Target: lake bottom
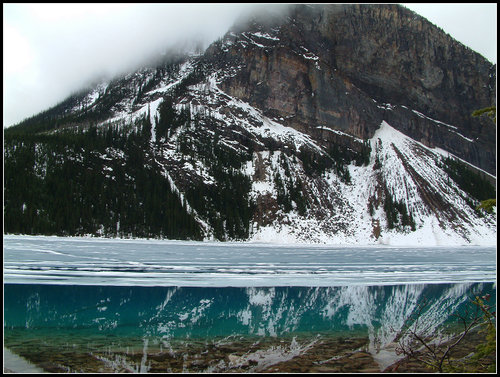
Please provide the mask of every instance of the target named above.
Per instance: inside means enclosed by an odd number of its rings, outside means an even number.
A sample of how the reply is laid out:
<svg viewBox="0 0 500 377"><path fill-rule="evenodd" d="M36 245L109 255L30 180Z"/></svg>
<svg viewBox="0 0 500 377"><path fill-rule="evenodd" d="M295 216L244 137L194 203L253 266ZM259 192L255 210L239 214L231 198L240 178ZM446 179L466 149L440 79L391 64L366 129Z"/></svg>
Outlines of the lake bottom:
<svg viewBox="0 0 500 377"><path fill-rule="evenodd" d="M149 339L125 339L115 340L109 337L87 339L58 338L45 336L43 341L39 338L26 339L22 344L8 345L9 349L47 372L62 373L78 372L82 373L145 372L153 373L208 372L308 372L335 371L341 372L372 371L380 371L379 367L367 350L369 341L367 337L346 338L330 334L301 335L291 337L235 336L217 339L176 340L168 342L160 342ZM6 340L6 345L13 342Z"/></svg>

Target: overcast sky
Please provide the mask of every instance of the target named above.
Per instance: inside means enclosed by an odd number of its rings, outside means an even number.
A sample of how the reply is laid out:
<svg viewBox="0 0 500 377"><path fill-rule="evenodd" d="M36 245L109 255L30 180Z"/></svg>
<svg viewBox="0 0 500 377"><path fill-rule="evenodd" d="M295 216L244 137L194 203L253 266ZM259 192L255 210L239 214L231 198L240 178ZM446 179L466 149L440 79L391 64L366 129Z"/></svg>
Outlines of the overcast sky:
<svg viewBox="0 0 500 377"><path fill-rule="evenodd" d="M138 64L145 57L160 53L169 46L195 38L202 39L207 44L223 35L240 15L255 8L255 4L191 4L134 4L130 3L90 4L35 4L3 4L4 107L3 126L10 126L28 117L55 105L99 75L111 75ZM403 4L425 17L456 39L496 63L497 27L497 3L471 4ZM258 9L265 9L267 5L260 4Z"/></svg>

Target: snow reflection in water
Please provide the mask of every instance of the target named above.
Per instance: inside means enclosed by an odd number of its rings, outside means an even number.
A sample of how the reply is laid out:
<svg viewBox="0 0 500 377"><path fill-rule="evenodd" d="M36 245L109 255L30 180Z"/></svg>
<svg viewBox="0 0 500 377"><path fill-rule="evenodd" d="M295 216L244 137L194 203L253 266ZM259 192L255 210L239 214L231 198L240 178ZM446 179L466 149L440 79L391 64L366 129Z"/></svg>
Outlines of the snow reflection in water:
<svg viewBox="0 0 500 377"><path fill-rule="evenodd" d="M194 350L192 342L197 344L199 354L189 356L198 359L212 346L223 339L230 345L228 353L221 356L225 359L240 357L250 352L255 342L262 342L261 348L253 348L252 353L278 351L282 356L272 360L283 362L294 353L301 354L321 346L322 342L341 337L362 340L358 345L370 353L379 364L387 362L387 353L379 353L390 347L402 325L424 299L428 302L421 318L431 332L445 325L450 315L461 309L472 295L490 293L495 300L495 283L455 283L450 284L422 284L386 286L302 287L155 287L6 284L5 289L5 346L27 357L40 354L59 355L69 352L78 354L73 359L91 355L104 363L105 353L109 363L117 357L125 364L126 349L135 349L134 358L144 349L140 360L145 361L153 354L173 353L182 358ZM132 358L137 372L147 365ZM205 369L217 367L212 360ZM67 360L72 371L77 367ZM324 354L325 359L336 355ZM287 338L285 345L278 342Z"/></svg>

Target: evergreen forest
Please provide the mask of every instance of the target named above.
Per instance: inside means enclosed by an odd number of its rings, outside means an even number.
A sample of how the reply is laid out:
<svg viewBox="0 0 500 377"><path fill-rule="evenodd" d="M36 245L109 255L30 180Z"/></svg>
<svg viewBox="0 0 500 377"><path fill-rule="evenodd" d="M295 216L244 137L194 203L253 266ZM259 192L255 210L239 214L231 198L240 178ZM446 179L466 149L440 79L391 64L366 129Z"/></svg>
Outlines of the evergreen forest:
<svg viewBox="0 0 500 377"><path fill-rule="evenodd" d="M59 235L97 235L113 237L149 237L179 239L200 239L202 235L200 227L193 215L188 212L146 146L150 139L151 125L144 121L132 131L126 128L108 127L99 130L95 127L49 134L25 134L19 135L6 133L4 145L4 232L9 233Z"/></svg>

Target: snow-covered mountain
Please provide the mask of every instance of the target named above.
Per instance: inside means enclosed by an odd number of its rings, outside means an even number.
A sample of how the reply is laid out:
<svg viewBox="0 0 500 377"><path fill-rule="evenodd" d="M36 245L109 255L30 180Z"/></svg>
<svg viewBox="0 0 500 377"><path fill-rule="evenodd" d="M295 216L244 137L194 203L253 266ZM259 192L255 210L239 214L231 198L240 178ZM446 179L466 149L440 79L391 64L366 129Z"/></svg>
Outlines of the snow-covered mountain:
<svg viewBox="0 0 500 377"><path fill-rule="evenodd" d="M26 168L43 187L70 161L79 161L98 176L103 191L86 198L91 189L74 194L73 206L103 207L102 212L87 213L93 220L91 226L78 218L72 228L57 225L62 219L40 197L31 200L15 193L18 182L6 176L7 232L82 234L90 233L113 236L153 236L175 238L177 234L154 228L155 218L148 218L148 194L158 183L147 186L142 175L132 168L132 159L168 186L192 231L181 237L203 239L364 244L496 244L496 216L477 209L481 200L495 197L496 145L495 128L490 119L470 117L472 110L495 104L495 66L456 42L422 18L399 6L292 6L288 12L248 20L235 26L220 40L213 43L204 53L170 56L156 66L146 67L75 95L54 108L28 120L6 132L5 157L10 172L19 171L19 151L28 135L33 156ZM124 205L110 204L122 181L137 195L137 202L145 228L125 227ZM82 138L95 135L105 144L68 144L65 148L53 147L74 131ZM26 226L27 213L46 216L46 227ZM166 206L161 218L175 205L151 201L151 208ZM130 143L140 144L140 154L135 153ZM147 188L139 195L137 187L145 183ZM60 189L71 196L71 187ZM45 196L55 192L48 185ZM477 188L488 187L478 195Z"/></svg>

